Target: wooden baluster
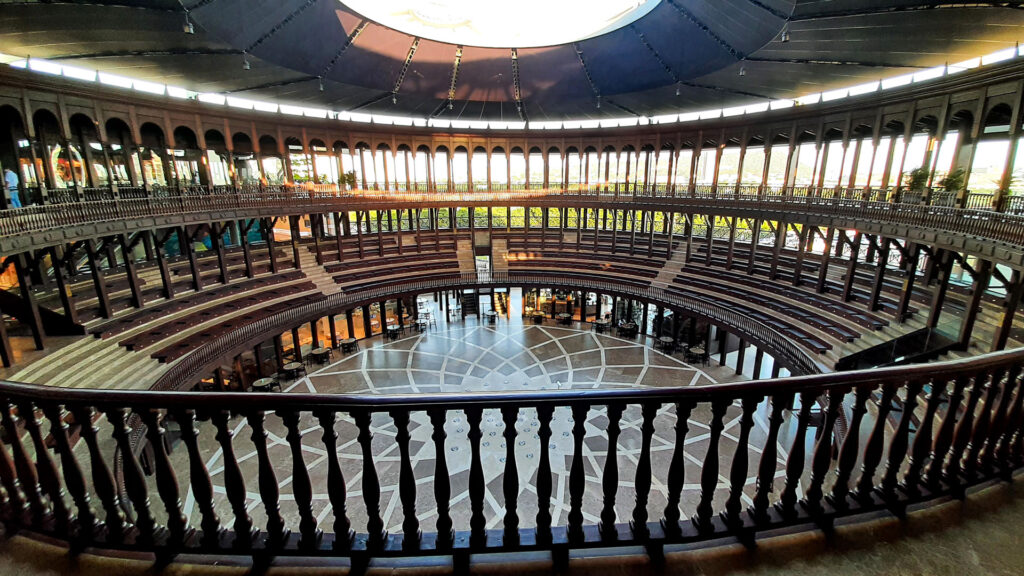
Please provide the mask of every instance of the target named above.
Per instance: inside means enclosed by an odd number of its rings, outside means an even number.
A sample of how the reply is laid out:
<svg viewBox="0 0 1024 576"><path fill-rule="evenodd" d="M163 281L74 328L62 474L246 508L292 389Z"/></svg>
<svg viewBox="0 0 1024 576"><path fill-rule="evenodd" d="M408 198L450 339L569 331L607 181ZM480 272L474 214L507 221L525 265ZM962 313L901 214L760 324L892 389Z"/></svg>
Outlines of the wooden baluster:
<svg viewBox="0 0 1024 576"><path fill-rule="evenodd" d="M874 476L881 459L884 446L885 431L888 426L887 419L892 407L892 403L899 388L898 383L882 384L880 399L873 427L864 449L860 478L856 485L854 497L863 503L870 503L875 485ZM856 429L851 428L850 434Z"/></svg>
<svg viewBox="0 0 1024 576"><path fill-rule="evenodd" d="M537 407L539 423L538 433L540 448L540 455L538 467L536 486L538 502L538 513L536 519L536 535L538 544L550 544L552 540L551 526L552 518L550 511L550 502L552 487L552 478L549 449L551 434L550 424L553 414L553 407L546 405Z"/></svg>
<svg viewBox="0 0 1024 576"><path fill-rule="evenodd" d="M570 542L580 542L584 539L582 506L585 487L583 460L583 445L585 433L585 421L590 407L585 404L574 404L572 408L573 426L572 432L573 438L573 457L570 469L569 486L570 510L567 517L568 521L568 534Z"/></svg>
<svg viewBox="0 0 1024 576"><path fill-rule="evenodd" d="M111 408L105 410L108 420L112 426L112 436L121 454L125 491L130 501L136 517L134 522L137 532L136 542L145 546L151 546L156 543L157 533L163 529L155 523L150 508L150 503L145 478L137 458L132 450L130 438L131 428L127 422L127 411L122 408Z"/></svg>
<svg viewBox="0 0 1024 576"><path fill-rule="evenodd" d="M233 450L232 433L228 428L228 411L218 410L211 413L211 420L217 431L215 437L220 446L223 457L224 467L223 475L226 494L232 509L234 517L233 529L235 533L234 547L249 548L258 532L254 527L246 506L246 496L245 482Z"/></svg>
<svg viewBox="0 0 1024 576"><path fill-rule="evenodd" d="M954 383L953 390L950 395L948 405L931 451L931 460L926 471L926 479L928 487L933 490L937 489L942 483L944 471L944 463L952 443L955 432L956 420L960 405L964 396L964 391L971 378L965 375L957 378Z"/></svg>
<svg viewBox="0 0 1024 576"><path fill-rule="evenodd" d="M1006 429L1012 402L1017 385L1017 380L1020 373L1020 366L1015 365L1010 368L1005 380L999 383L999 405L992 417L992 421L987 438L979 456L979 464L984 471L991 471L995 463L995 454L998 443Z"/></svg>
<svg viewBox="0 0 1024 576"><path fill-rule="evenodd" d="M199 432L195 424L196 416L195 410L187 409L174 412L181 429L182 441L185 445L189 459L189 477L194 499L202 517L200 525L202 532L201 542L204 547L214 549L219 547L222 530L220 519L214 508L214 495L212 483L201 453L198 442Z"/></svg>
<svg viewBox="0 0 1024 576"><path fill-rule="evenodd" d="M368 518L367 522L368 544L369 549L377 549L382 546L386 538L383 520L380 515L380 485L374 462L374 456L372 450L371 413L367 411L355 411L351 413L356 423L359 433L357 439L361 447L363 468L362 486L364 503L366 507Z"/></svg>
<svg viewBox="0 0 1024 576"><path fill-rule="evenodd" d="M258 484L260 497L264 506L267 518L266 532L268 545L275 547L285 543L288 534L285 528L285 524L280 512L278 483L273 465L269 455L267 442L268 434L265 429L265 411L255 411L247 414L247 421L252 431L251 438L257 455L258 467Z"/></svg>
<svg viewBox="0 0 1024 576"><path fill-rule="evenodd" d="M444 427L447 419L447 411L443 409L433 409L429 413L433 429L432 438L435 448L434 492L438 515L436 526L438 536L436 546L440 550L450 550L454 541L453 524L450 514L450 507L451 493L450 480L446 458L445 442L447 437Z"/></svg>
<svg viewBox="0 0 1024 576"><path fill-rule="evenodd" d="M336 550L346 550L350 549L354 536L347 513L347 495L346 482L339 464L337 453L337 445L338 435L335 427L336 413L331 410L313 412L318 419L323 432L322 440L325 448L328 469L327 478L327 484L328 494L334 517L333 529L335 537L334 546Z"/></svg>
<svg viewBox="0 0 1024 576"><path fill-rule="evenodd" d="M772 411L769 420L769 428L759 464L756 489L751 513L756 522L762 522L767 520L767 513L769 506L769 496L774 490L775 475L778 465L778 437L780 428L784 420L784 411L792 406L793 394L781 394L771 398ZM740 449L746 450L747 443L746 437L741 435L741 442L737 449L737 454L734 458L739 456ZM734 479L734 487L736 480L745 481L746 467L744 466L742 476ZM737 497L735 513L738 513L739 502ZM751 415L756 404L751 409ZM740 486L740 494L743 486Z"/></svg>
<svg viewBox="0 0 1024 576"><path fill-rule="evenodd" d="M170 534L169 544L175 546L183 543L192 531L189 527L187 519L183 513L177 477L166 450L165 439L165 432L158 409L149 409L140 414L147 427L147 438L151 445L154 456L154 470L157 487L157 491L163 502L168 518L167 526Z"/></svg>
<svg viewBox="0 0 1024 576"><path fill-rule="evenodd" d="M828 401L821 430L812 457L812 468L809 486L804 499L804 505L814 517L822 511L823 484L828 473L832 457L834 427L847 390L831 389L828 393Z"/></svg>
<svg viewBox="0 0 1024 576"><path fill-rule="evenodd" d="M99 522L91 507L90 498L82 471L73 453L68 434L68 426L62 418L62 406L54 404L48 404L43 407L43 413L50 422L50 432L61 460L61 468L65 484L78 510L78 530L77 539L81 542L88 542L93 540L99 530Z"/></svg>
<svg viewBox="0 0 1024 576"><path fill-rule="evenodd" d="M673 455L670 463L667 480L668 486L667 504L663 514L662 524L667 536L678 537L681 533L680 521L681 515L679 507L681 494L685 479L685 440L689 429L687 423L694 406L693 402L685 401L676 404L676 411L677 421Z"/></svg>
<svg viewBox="0 0 1024 576"><path fill-rule="evenodd" d="M987 440L996 407L997 397L1002 387L1002 381L1006 370L998 367L991 375L983 387L982 403L978 411L976 420L971 430L967 449L964 453L962 469L965 476L972 479L976 478L982 449Z"/></svg>
<svg viewBox="0 0 1024 576"><path fill-rule="evenodd" d="M390 413L395 423L397 431L396 441L399 447L400 457L399 492L403 514L403 550L415 550L419 548L421 535L418 520L416 516L416 491L415 478L412 468L409 450L410 436L408 430L410 415L407 410L397 410Z"/></svg>
<svg viewBox="0 0 1024 576"><path fill-rule="evenodd" d="M973 381L961 419L957 423L944 472L944 479L956 488L962 485L961 471L974 425L976 407L985 391L985 384L988 376L984 374L978 374L973 377Z"/></svg>
<svg viewBox="0 0 1024 576"><path fill-rule="evenodd" d="M293 410L276 412L287 429L286 440L289 444L292 460L292 491L300 518L299 526L300 536L299 547L305 549L315 549L322 534L317 526L317 522L312 510L312 501L313 491L307 467L302 454L302 433L299 429L300 412Z"/></svg>
<svg viewBox="0 0 1024 576"><path fill-rule="evenodd" d="M49 498L53 516L56 533L66 539L70 539L72 523L74 519L64 500L65 491L60 481L59 473L50 455L42 434L40 423L35 413L35 407L31 402L23 401L18 403L19 413L24 423L25 428L31 438L36 455L36 468L38 472L39 482L44 492Z"/></svg>
<svg viewBox="0 0 1024 576"><path fill-rule="evenodd" d="M651 444L654 431L654 420L660 407L659 403L649 403L642 404L641 451L636 470L635 487L635 504L632 515L631 527L634 538L638 540L646 540L649 536L647 507L652 480L651 459Z"/></svg>
<svg viewBox="0 0 1024 576"><path fill-rule="evenodd" d="M914 380L909 382L906 387L906 398L903 405L901 418L892 436L889 446L887 465L880 484L880 491L884 500L891 501L896 495L895 491L898 484L898 475L908 451L911 420L917 407L918 397L921 393L924 381Z"/></svg>
<svg viewBox="0 0 1024 576"><path fill-rule="evenodd" d="M5 520L14 520L16 525L27 523L29 510L28 505L24 498L14 464L5 444L0 438L0 481L3 485L6 497L7 513L4 517Z"/></svg>
<svg viewBox="0 0 1024 576"><path fill-rule="evenodd" d="M720 437L724 427L723 419L728 408L732 404L730 399L719 399L712 402L712 417L709 424L710 432L707 451L702 469L700 498L695 514L691 519L695 527L702 532L712 529L713 500L715 490L718 486Z"/></svg>
<svg viewBox="0 0 1024 576"><path fill-rule="evenodd" d="M105 518L103 536L108 543L117 543L122 542L126 531L130 526L126 521L120 506L120 500L115 488L114 479L99 447L97 439L98 429L93 422L93 408L86 406L78 405L71 408L72 414L80 427L80 435L85 442L88 450L93 488L100 500L104 510Z"/></svg>
<svg viewBox="0 0 1024 576"><path fill-rule="evenodd" d="M746 397L741 400L740 430L736 448L733 455L730 473L730 493L727 499L722 517L729 525L734 527L743 525L740 515L742 510L742 497L748 469L750 429L753 425L753 413L761 398L753 397Z"/></svg>
<svg viewBox="0 0 1024 576"><path fill-rule="evenodd" d="M924 464L929 455L931 444L934 424L938 407L942 401L947 384L944 380L932 380L931 389L926 399L925 412L918 425L910 451L910 456L907 470L904 475L902 486L906 493L912 496L920 494L920 488L924 483ZM884 494L890 498L895 496L895 485L890 489L890 484L899 472L900 464L891 458L882 485ZM913 417L913 411L904 408L904 418ZM896 468L892 473L892 479L888 478L892 467ZM920 392L913 396L919 396Z"/></svg>
<svg viewBox="0 0 1024 576"><path fill-rule="evenodd" d="M801 477L804 471L805 459L806 432L809 424L811 408L816 401L815 393L805 392L800 395L800 410L797 417L797 427L786 463L786 472L785 485L776 507L784 517L789 518L796 514L797 491Z"/></svg>
<svg viewBox="0 0 1024 576"><path fill-rule="evenodd" d="M608 442L604 469L602 477L603 505L600 515L601 520L599 526L601 538L605 540L613 540L617 539L615 523L616 519L615 504L618 482L617 440L621 431L620 422L624 407L620 404L610 404L607 408L608 423L607 428Z"/></svg>
<svg viewBox="0 0 1024 576"><path fill-rule="evenodd" d="M504 423L505 453L505 468L503 474L503 494L505 502L505 515L503 525L503 546L512 547L519 545L519 518L517 513L519 485L518 472L515 453L515 445L517 434L515 426L519 413L518 407L503 407L501 411Z"/></svg>
<svg viewBox="0 0 1024 576"><path fill-rule="evenodd" d="M10 439L16 473L16 477L24 490L24 494L27 501L33 526L38 529L45 529L52 519L52 513L49 507L43 499L43 494L35 464L28 456L21 441L15 421L11 413L13 408L8 401L4 400L0 405L2 414L0 420Z"/></svg>
<svg viewBox="0 0 1024 576"><path fill-rule="evenodd" d="M1014 399L1012 407L1007 417L995 450L995 459L1004 472L1012 471L1014 467L1011 463L1012 442L1016 432L1016 428L1024 413L1024 378L1016 378ZM1015 365L1014 369L1019 373L1020 367Z"/></svg>
<svg viewBox="0 0 1024 576"><path fill-rule="evenodd" d="M829 501L831 505L838 509L842 510L848 507L847 497L850 491L849 484L857 458L859 449L860 426L867 409L866 403L872 392L872 388L869 384L855 388L853 409L847 432L840 449L837 467L837 476Z"/></svg>
<svg viewBox="0 0 1024 576"><path fill-rule="evenodd" d="M480 428L482 413L481 408L471 408L465 410L470 429L468 434L471 450L471 460L469 476L469 491L471 512L470 525L470 544L472 548L483 548L486 544L486 521L483 514L485 489L483 472L480 455L480 442L482 435Z"/></svg>

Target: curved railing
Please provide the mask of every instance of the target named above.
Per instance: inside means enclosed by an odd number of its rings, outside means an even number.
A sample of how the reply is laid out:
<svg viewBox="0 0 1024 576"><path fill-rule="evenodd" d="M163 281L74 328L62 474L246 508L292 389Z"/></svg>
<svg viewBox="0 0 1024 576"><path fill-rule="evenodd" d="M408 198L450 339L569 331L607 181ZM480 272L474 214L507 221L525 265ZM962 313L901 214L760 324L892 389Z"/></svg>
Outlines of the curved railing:
<svg viewBox="0 0 1024 576"><path fill-rule="evenodd" d="M361 565L375 556L451 555L462 565L470 554L546 550L563 563L570 549L643 545L654 556L666 545L733 536L750 542L757 532L796 525L821 526L845 516L887 509L899 515L910 505L948 496L961 497L969 486L1010 477L1022 464L1024 348L945 363L752 382L689 387L508 393L382 395L361 396L287 393L134 392L72 389L0 382L2 517L8 531L27 530L68 542L75 549L127 549L169 556L190 552L192 560L228 556L348 556ZM152 449L149 478L130 448L129 418L139 416ZM109 432L125 457L123 469L127 502L119 502L108 453L100 444ZM169 454L166 428L180 427L182 449ZM838 440L834 430L841 411L849 411L850 433ZM435 465L413 468L426 453ZM215 469L208 466L208 454L219 453ZM382 498L396 496L382 511Z"/></svg>
<svg viewBox="0 0 1024 576"><path fill-rule="evenodd" d="M0 211L0 242L41 233L61 234L73 227L115 222L140 221L146 226L160 225L153 219L174 216L226 214L239 218L373 209L377 208L497 205L574 205L588 207L605 206L627 208L717 213L729 210L750 210L807 217L841 218L856 222L874 222L885 225L900 225L958 234L1024 249L1024 216L993 211L868 200L876 197L871 190L851 189L748 189L732 186L629 193L616 193L596 188L474 192L383 192L369 191L317 192L280 188L268 188L257 191L172 195L130 199L90 201L47 205Z"/></svg>
<svg viewBox="0 0 1024 576"><path fill-rule="evenodd" d="M821 367L799 343L774 330L760 321L701 297L668 292L660 288L638 286L589 278L581 278L550 274L505 272L479 276L475 273L451 274L439 279L388 282L381 286L363 290L332 294L322 299L246 325L202 346L177 362L154 385L153 389L170 390L190 387L211 364L292 328L344 310L407 294L416 294L475 287L525 287L532 286L580 289L627 297L672 308L714 323L770 352L779 364L795 374L810 374L822 372Z"/></svg>

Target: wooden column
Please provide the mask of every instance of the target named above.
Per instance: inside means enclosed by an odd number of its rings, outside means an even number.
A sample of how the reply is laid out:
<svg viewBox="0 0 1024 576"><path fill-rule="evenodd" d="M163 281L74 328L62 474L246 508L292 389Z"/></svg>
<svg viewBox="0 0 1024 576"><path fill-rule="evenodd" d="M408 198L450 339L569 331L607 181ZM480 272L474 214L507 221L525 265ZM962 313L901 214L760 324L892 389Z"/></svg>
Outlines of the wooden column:
<svg viewBox="0 0 1024 576"><path fill-rule="evenodd" d="M90 239L85 241L86 252L95 291L97 295L100 315L104 318L111 318L111 307L106 285L105 276L99 265L97 254L93 240Z"/></svg>
<svg viewBox="0 0 1024 576"><path fill-rule="evenodd" d="M42 350L44 346L45 331L43 327L42 321L37 300L30 284L30 280L28 276L28 259L26 253L22 253L15 256L14 264L21 292L21 296L27 311L28 317L28 323L32 333L34 343L37 350Z"/></svg>
<svg viewBox="0 0 1024 576"><path fill-rule="evenodd" d="M131 293L131 303L136 308L142 308L144 303L134 258L131 252L131 246L126 234L121 234L119 238L119 242L121 246L125 267L125 271Z"/></svg>
<svg viewBox="0 0 1024 576"><path fill-rule="evenodd" d="M983 295L988 286L991 279L993 264L988 260L980 260L972 285L971 292L967 302L965 314L962 322L958 340L958 347L963 350L967 350L977 318Z"/></svg>

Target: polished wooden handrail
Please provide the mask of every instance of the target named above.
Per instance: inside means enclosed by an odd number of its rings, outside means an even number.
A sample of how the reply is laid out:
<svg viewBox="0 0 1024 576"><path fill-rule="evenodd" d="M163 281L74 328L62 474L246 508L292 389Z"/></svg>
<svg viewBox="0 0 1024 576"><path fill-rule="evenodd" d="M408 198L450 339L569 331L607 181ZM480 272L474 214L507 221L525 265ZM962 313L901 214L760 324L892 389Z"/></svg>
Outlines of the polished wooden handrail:
<svg viewBox="0 0 1024 576"><path fill-rule="evenodd" d="M946 496L962 497L968 486L1010 477L1024 462L1024 382L1024 348L942 363L691 387L491 393L368 395L86 390L0 381L0 421L5 431L0 447L1 517L8 531L27 530L63 540L76 549L128 549L168 556L185 553L214 558L229 554L320 556L349 556L362 563L375 556L453 555L459 563L474 553L549 550L563 560L569 549L642 545L655 554L663 545L729 537L751 540L757 532L789 526L830 524L837 518L880 509L902 514L907 506ZM485 506L481 418L492 411L506 423L505 442L512 444L519 415L537 419L540 456L535 489L539 508L535 523L518 516L519 470L530 456L506 448L504 461L486 460L486 466L502 466L505 507L492 513ZM397 429L398 487L405 521L396 533L387 532L380 511L381 484L372 436L388 421ZM631 482L637 494L628 523L614 514L621 473L616 438L623 411L632 408L641 413L640 453ZM319 423L327 456L332 530L312 513L310 477L301 444L311 422ZM413 414L429 415L438 462L431 478L436 502L416 489L420 482L411 473L409 421ZM453 520L448 510L450 491L445 443L454 436L470 443L469 520ZM573 416L571 464L565 492L551 490L552 465L546 449L554 413ZM131 503L130 514L122 513L106 456L96 446L103 429L112 434L123 454L124 495ZM710 430L700 477L687 477L682 453L692 421ZM226 494L217 497L196 439L214 442L222 449ZM141 421L152 448L153 481L147 480L129 442L132 421ZM189 467L176 471L165 449L165 423L169 417L181 426ZM670 464L656 473L650 465L652 436L659 428L677 438ZM366 522L354 525L348 517L344 479L360 473ZM362 460L337 459L338 415L350 418ZM605 452L600 490L584 482L583 448ZM833 434L842 404L853 407L854 419L871 430L867 437ZM667 506L653 521L648 519L648 494L655 479L666 488ZM588 434L583 419L593 411L608 415L609 441ZM290 451L290 464L278 461L268 453L268 426L273 426ZM256 493L267 514L257 534L245 506L245 492ZM761 450L749 438L756 410L766 414L768 446ZM256 471L243 476L234 449L250 442L256 454ZM180 504L185 473L201 520L193 526ZM758 485L751 505L744 509L740 500L749 466L757 471ZM64 417L73 414L89 450L73 450ZM727 411L739 410L739 433L734 443L722 443ZM552 497L570 511L564 524L551 522ZM240 414L250 434L231 436L229 414ZM685 482L700 484L699 502L679 499ZM285 496L297 506L298 521L287 521L279 510ZM678 417L674 433L656 415L668 405ZM217 516L216 497L230 500L233 520ZM817 432L810 432L811 407L823 404ZM418 521L417 511L436 508L436 522ZM468 425L443 429L449 415L465 419ZM780 451L776 446L782 428L795 430ZM779 465L784 469L784 490L772 490ZM56 448L56 457L45 447L47 430ZM730 493L724 504L713 497L719 489ZM290 471L292 481L281 488L278 477ZM875 394L880 398L877 409L867 410ZM588 525L586 514L601 520Z"/></svg>

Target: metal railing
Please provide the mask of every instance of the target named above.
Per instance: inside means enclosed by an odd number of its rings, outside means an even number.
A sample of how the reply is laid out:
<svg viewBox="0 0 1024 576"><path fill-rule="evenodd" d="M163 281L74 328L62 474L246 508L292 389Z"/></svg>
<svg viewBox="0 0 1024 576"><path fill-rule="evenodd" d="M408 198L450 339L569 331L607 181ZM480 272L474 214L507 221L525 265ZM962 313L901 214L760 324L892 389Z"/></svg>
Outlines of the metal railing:
<svg viewBox="0 0 1024 576"><path fill-rule="evenodd" d="M389 206L466 206L478 204L535 205L570 203L586 206L605 205L627 209L631 206L686 212L714 211L726 208L737 210L774 210L908 225L967 234L977 237L1024 246L1024 216L1001 212L868 200L880 191L868 189L826 189L794 188L771 190L699 187L687 191L675 190L673 195L656 197L605 192L594 187L587 189L504 190L483 192L398 192L354 191L312 192L283 187L264 187L258 191L237 189L230 192L212 194L200 186L195 192L142 198L43 205L0 211L0 239L97 223L177 215L203 214L229 210L242 210L270 214L289 214L371 209Z"/></svg>
<svg viewBox="0 0 1024 576"><path fill-rule="evenodd" d="M227 555L349 557L361 566L374 557L445 555L464 565L472 554L543 550L564 563L570 549L641 545L655 555L666 545L729 537L749 541L759 532L788 526L829 524L838 518L887 508L899 515L910 505L948 496L961 497L969 486L1010 477L1022 465L1024 349L944 363L743 383L663 388L470 394L354 395L81 390L0 381L0 422L5 432L0 448L0 515L8 532L25 529L67 542L74 549L122 549L154 553L165 559L187 552L193 561ZM148 478L129 443L131 418L141 420L152 454ZM100 444L110 434L121 453L125 501L119 500L112 459ZM167 426L180 427L183 450L168 454ZM867 432L838 435L835 427L844 410L850 410L849 429ZM382 475L398 497L382 512ZM433 454L433 467L414 467L425 451ZM82 446L72 444L69 424L79 428ZM704 438L697 449L689 433L696 427ZM221 455L215 470L207 462L213 451ZM600 430L586 423L592 414L602 422Z"/></svg>

